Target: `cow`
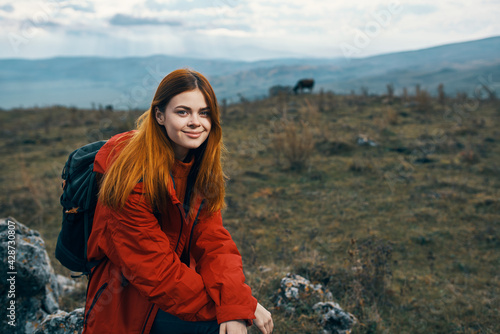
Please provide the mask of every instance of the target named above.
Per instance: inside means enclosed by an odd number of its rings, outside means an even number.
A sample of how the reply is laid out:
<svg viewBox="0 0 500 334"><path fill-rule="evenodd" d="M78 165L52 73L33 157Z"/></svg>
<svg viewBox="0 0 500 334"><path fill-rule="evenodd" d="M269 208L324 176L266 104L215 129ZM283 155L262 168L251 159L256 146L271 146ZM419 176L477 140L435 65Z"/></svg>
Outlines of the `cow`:
<svg viewBox="0 0 500 334"><path fill-rule="evenodd" d="M293 89L293 91L296 95L300 90L300 93L302 93L304 89L309 89L309 90L311 93L314 85L314 79L300 79L296 84Z"/></svg>

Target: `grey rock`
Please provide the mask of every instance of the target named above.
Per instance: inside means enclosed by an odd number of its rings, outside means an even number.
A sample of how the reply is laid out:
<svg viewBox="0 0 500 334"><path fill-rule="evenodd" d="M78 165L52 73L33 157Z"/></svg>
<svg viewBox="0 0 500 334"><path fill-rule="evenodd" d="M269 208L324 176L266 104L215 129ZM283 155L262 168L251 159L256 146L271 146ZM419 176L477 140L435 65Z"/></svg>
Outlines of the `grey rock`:
<svg viewBox="0 0 500 334"><path fill-rule="evenodd" d="M295 312L295 305L300 302L306 297L310 299L312 297L313 299L322 300L325 294L322 284L313 284L305 278L299 275L289 273L280 281L280 288L277 295L276 304L277 308L283 308L287 311L292 313Z"/></svg>
<svg viewBox="0 0 500 334"><path fill-rule="evenodd" d="M302 311L309 310L314 311L320 315L320 323L323 328L323 334L348 334L352 328L357 322L355 317L351 314L343 310L338 304L334 302L332 293L320 284L313 284L307 279L299 275L289 273L280 281L280 288L277 293L276 304L277 308L281 309L290 314L294 314L299 307Z"/></svg>
<svg viewBox="0 0 500 334"><path fill-rule="evenodd" d="M313 306L313 310L320 314L320 322L323 327L323 334L349 334L352 328L357 322L356 318L351 314L345 311L336 303L332 301L327 302L319 302Z"/></svg>
<svg viewBox="0 0 500 334"><path fill-rule="evenodd" d="M62 296L70 294L76 291L76 290L85 289L85 285L82 281L78 282L73 279L67 277L62 275L56 275L56 279L58 284L59 294Z"/></svg>
<svg viewBox="0 0 500 334"><path fill-rule="evenodd" d="M0 303L8 308L8 317L3 318L0 324L0 333L24 334L33 332L40 329L41 324L47 323L44 328L48 328L49 324L58 322L60 328L68 327L72 330L65 332L57 332L51 330L45 333L75 333L75 330L81 330L83 318L83 311L79 312L74 311L67 315L65 311L60 311L58 301L62 294L72 292L77 287L77 283L60 275L55 275L45 248L45 244L39 233L11 218L7 219L0 219L0 252L2 256L0 263ZM76 321L81 313L82 322ZM67 324L61 321L68 320Z"/></svg>
<svg viewBox="0 0 500 334"><path fill-rule="evenodd" d="M46 316L58 310L59 289L55 275L45 248L45 244L39 233L10 218L8 219L0 219L0 252L2 256L0 263L0 294L1 305L8 305L12 309L8 311L13 316L2 319L0 326L0 333L31 333L42 320Z"/></svg>
<svg viewBox="0 0 500 334"><path fill-rule="evenodd" d="M356 141L358 145L363 146L378 146L378 144L367 136L368 135L362 134L358 134Z"/></svg>
<svg viewBox="0 0 500 334"><path fill-rule="evenodd" d="M83 327L84 315L84 308L78 308L73 311L69 313L61 310L53 314L47 316L33 334L77 334L81 333Z"/></svg>

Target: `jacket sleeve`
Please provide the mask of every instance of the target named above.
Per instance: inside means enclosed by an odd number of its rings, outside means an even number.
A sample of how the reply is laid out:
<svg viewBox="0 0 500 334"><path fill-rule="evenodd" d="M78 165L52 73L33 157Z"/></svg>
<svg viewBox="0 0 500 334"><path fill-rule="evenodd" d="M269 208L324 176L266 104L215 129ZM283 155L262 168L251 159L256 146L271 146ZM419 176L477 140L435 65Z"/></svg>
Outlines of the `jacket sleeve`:
<svg viewBox="0 0 500 334"><path fill-rule="evenodd" d="M215 213L205 215L200 217L193 231L193 242L191 251L196 263L196 271L201 274L207 291L215 303L217 319L219 323L231 320L247 320L251 325L251 319L255 318L254 314L257 306L257 300L252 296L250 287L245 282L241 256L228 231L223 226L220 211Z"/></svg>
<svg viewBox="0 0 500 334"><path fill-rule="evenodd" d="M200 275L182 263L171 247L170 241L159 225L157 220L153 214L151 206L140 192L141 188L139 183L128 199L123 209L118 211L104 206L99 203L96 212L96 219L103 219L106 224L98 246L111 261L120 267L125 278L147 298L166 312L173 314L184 320L194 321L207 320L213 320L214 314L214 303L205 289L204 283Z"/></svg>

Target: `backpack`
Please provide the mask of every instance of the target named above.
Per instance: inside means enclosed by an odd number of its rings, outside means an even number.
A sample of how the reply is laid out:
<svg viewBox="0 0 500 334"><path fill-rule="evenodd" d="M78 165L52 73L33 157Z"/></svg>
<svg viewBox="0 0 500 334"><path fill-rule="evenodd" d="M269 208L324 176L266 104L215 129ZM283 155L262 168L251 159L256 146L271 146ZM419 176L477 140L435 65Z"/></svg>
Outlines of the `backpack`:
<svg viewBox="0 0 500 334"><path fill-rule="evenodd" d="M63 266L75 272L82 272L82 276L90 274L92 268L99 264L102 261L87 261L87 242L91 232L94 213L97 202L98 185L96 179L96 172L93 171L94 160L97 152L107 141L99 141L91 143L77 149L70 154L66 162L61 175L63 182L62 184L63 192L60 198L60 202L63 208L62 227L58 237L55 252L55 256Z"/></svg>

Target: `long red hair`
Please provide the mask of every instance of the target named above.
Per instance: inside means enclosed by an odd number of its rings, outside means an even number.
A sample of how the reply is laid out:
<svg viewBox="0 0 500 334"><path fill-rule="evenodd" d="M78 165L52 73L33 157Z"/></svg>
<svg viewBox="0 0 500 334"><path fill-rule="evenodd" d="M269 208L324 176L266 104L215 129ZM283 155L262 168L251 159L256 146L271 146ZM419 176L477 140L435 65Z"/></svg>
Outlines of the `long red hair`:
<svg viewBox="0 0 500 334"><path fill-rule="evenodd" d="M110 207L117 209L123 208L128 197L137 183L142 179L144 192L152 205L161 212L167 208L168 194L168 187L171 180L170 171L173 165L175 157L173 147L164 127L158 124L155 117L155 109L164 110L171 99L178 94L198 88L202 93L210 110L211 128L208 138L198 149L193 150L195 162L192 168L195 178L191 200L191 204L197 194L201 194L205 199L204 207L211 212L218 211L224 207L225 179L221 164L221 154L224 149L222 139L222 130L220 124L220 112L214 91L207 79L200 73L186 69L179 69L168 74L159 84L150 108L137 119L137 129L124 144L122 149L105 174L100 187L99 198L101 202Z"/></svg>

